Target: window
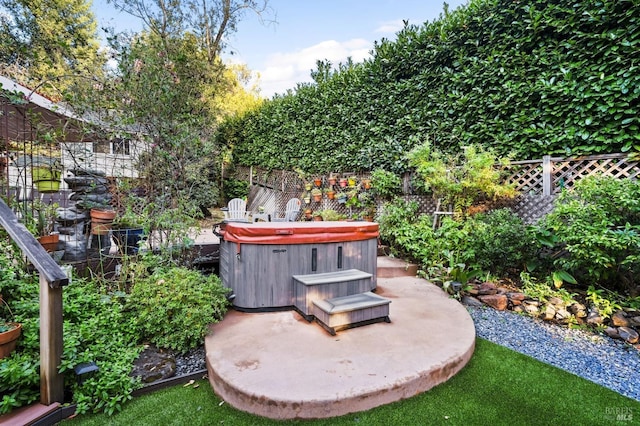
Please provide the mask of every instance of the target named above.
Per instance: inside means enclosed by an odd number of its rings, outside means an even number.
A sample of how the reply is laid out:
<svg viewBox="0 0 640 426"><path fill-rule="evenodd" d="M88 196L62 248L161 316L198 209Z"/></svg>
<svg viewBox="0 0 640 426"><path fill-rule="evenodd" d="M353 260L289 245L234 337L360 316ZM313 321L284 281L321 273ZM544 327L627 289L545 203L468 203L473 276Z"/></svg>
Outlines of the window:
<svg viewBox="0 0 640 426"><path fill-rule="evenodd" d="M130 142L131 141L119 138L112 141L112 154L123 155L130 155Z"/></svg>

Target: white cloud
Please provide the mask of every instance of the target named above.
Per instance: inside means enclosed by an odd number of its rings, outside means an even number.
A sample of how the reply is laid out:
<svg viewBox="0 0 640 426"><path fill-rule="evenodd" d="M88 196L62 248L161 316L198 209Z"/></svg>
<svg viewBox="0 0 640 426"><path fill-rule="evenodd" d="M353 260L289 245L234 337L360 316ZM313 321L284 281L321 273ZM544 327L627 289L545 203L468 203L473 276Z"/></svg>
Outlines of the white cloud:
<svg viewBox="0 0 640 426"><path fill-rule="evenodd" d="M290 52L278 52L268 56L263 67L257 70L260 76L261 95L269 99L275 93L283 94L289 89L295 88L297 83L311 82L310 71L316 69L316 60L328 60L335 65L346 61L350 56L354 62L360 62L369 57L369 53L372 48L372 43L364 39L352 39L342 42L331 40L324 41L309 47Z"/></svg>
<svg viewBox="0 0 640 426"><path fill-rule="evenodd" d="M394 34L403 29L404 27L404 22L401 18L396 20L383 22L375 31L377 33L390 34Z"/></svg>

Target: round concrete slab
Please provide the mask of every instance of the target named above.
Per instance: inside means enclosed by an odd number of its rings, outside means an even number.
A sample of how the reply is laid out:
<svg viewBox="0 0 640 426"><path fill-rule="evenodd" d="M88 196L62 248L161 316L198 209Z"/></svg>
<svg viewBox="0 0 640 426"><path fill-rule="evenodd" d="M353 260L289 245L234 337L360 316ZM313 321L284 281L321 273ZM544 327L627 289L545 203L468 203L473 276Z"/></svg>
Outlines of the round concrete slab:
<svg viewBox="0 0 640 426"><path fill-rule="evenodd" d="M436 286L416 277L379 278L377 294L390 299L390 323L378 323L340 331L333 337L316 323L308 323L296 312L253 313L229 312L223 321L212 326L212 332L205 341L209 379L214 391L229 404L241 410L274 419L309 418L327 418L365 410L416 395L444 382L457 373L471 358L475 343L475 331L473 321L463 306L451 299Z"/></svg>

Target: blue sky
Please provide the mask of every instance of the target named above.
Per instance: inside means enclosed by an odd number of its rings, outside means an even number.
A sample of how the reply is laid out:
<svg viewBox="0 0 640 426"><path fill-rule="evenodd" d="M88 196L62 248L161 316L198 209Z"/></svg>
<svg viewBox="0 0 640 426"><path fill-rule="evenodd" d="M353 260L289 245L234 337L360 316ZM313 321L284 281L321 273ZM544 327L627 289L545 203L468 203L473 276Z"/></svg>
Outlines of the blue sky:
<svg viewBox="0 0 640 426"><path fill-rule="evenodd" d="M238 31L227 40L231 54L222 55L229 61L243 63L258 76L257 81L262 96L269 98L274 94L295 88L296 83L311 81L310 71L315 68L316 61L327 59L336 64L350 57L357 63L368 57L375 40L395 39L395 33L401 29L403 18L413 24L419 24L437 18L443 10L443 2L437 0L270 0L271 13L265 16L266 19L275 19L278 23L261 23L256 14L247 14L238 27ZM139 30L139 25L133 18L118 12L104 0L94 0L94 9L99 25L110 25L119 30ZM462 4L466 4L467 0L448 0L449 8L453 10Z"/></svg>

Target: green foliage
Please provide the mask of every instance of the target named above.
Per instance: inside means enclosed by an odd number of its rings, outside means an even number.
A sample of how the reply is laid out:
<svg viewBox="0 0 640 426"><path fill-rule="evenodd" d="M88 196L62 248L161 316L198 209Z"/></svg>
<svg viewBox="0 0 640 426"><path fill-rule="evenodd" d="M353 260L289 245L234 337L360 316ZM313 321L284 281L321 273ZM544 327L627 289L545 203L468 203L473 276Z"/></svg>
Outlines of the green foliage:
<svg viewBox="0 0 640 426"><path fill-rule="evenodd" d="M587 293L586 300L592 303L594 307L596 307L601 317L608 318L615 312L621 309L617 294L611 292L604 289L597 289L593 286L589 286L586 293Z"/></svg>
<svg viewBox="0 0 640 426"><path fill-rule="evenodd" d="M640 270L640 185L637 181L596 176L579 180L573 190L563 192L559 198L554 211L547 216L540 226L547 234L554 237L547 242L553 244L555 251L562 251L562 255L555 256L553 262L556 268L565 270L582 282L603 285L610 289L622 289L630 291L637 285L637 277Z"/></svg>
<svg viewBox="0 0 640 426"><path fill-rule="evenodd" d="M319 212L321 217L325 221L338 221L346 219L346 215L343 214L331 209L327 209Z"/></svg>
<svg viewBox="0 0 640 426"><path fill-rule="evenodd" d="M415 260L428 268L439 267L448 263L447 253L456 252L466 239L468 235L462 224L447 218L443 220L442 226L434 231L432 226L433 220L430 215L418 215L418 206L416 202L408 202L398 198L394 202L385 204L378 220L380 227L380 238L388 244L395 255ZM459 262L464 263L467 259L461 258Z"/></svg>
<svg viewBox="0 0 640 426"><path fill-rule="evenodd" d="M466 258L474 265L480 269L501 275L523 270L527 261L536 255L536 245L533 237L529 235L527 228L520 218L510 210L505 208L496 210L486 213L475 215L467 219L465 226L469 234L469 238L465 248L467 252Z"/></svg>
<svg viewBox="0 0 640 426"><path fill-rule="evenodd" d="M249 184L248 182L231 178L226 178L224 181L224 198L228 200L235 198L245 198L248 196L249 188Z"/></svg>
<svg viewBox="0 0 640 426"><path fill-rule="evenodd" d="M79 413L90 411L112 413L121 409L123 402L131 398L131 393L137 385L130 375L132 365L140 350L136 343L131 325L123 316L121 298L101 294L93 285L78 278L74 278L73 284L63 290L64 348L59 371L65 376L65 387L73 393L73 399ZM0 275L0 293L6 295L17 322L23 323L23 331L16 352L0 362L0 392L3 396L0 406L0 414L36 401L39 397L40 385L39 366L40 354L39 331L39 286L37 276L23 273L19 262L20 254L12 245L2 242L0 253ZM99 372L82 384L78 384L73 369L76 365L93 360L99 367Z"/></svg>
<svg viewBox="0 0 640 426"><path fill-rule="evenodd" d="M390 200L395 196L402 194L402 181L400 177L393 173L382 169L374 169L371 174L372 184L375 195L379 198L385 200Z"/></svg>
<svg viewBox="0 0 640 426"><path fill-rule="evenodd" d="M0 51L0 66L3 75L8 75L25 86L32 87L54 99L61 99L65 90L73 84L78 84L78 75L99 77L107 58L99 52L99 43L96 20L91 10L91 3L84 0L43 1L11 0L0 0L0 9L7 13L0 18L0 43L3 47Z"/></svg>
<svg viewBox="0 0 640 426"><path fill-rule="evenodd" d="M575 293L570 293L565 289L552 286L550 282L541 282L527 272L520 272L520 278L522 285L522 289L525 294L530 297L546 303L551 297L556 297L562 300L567 306L575 302Z"/></svg>
<svg viewBox="0 0 640 426"><path fill-rule="evenodd" d="M205 276L199 272L179 267L157 268L150 276L143 278L135 283L127 303L127 309L140 339L153 343L160 347L173 349L183 352L202 344L209 325L222 319L228 306L227 295L229 290L223 287L219 278L215 275Z"/></svg>
<svg viewBox="0 0 640 426"><path fill-rule="evenodd" d="M478 201L493 200L500 198L512 198L517 194L513 186L502 182L499 171L495 166L498 160L492 152L473 145L464 147L462 154L452 155L446 155L436 150L427 142L416 147L408 154L409 164L415 168L418 175L422 177L425 190L432 193L436 199L442 200L443 204L453 206L454 212L459 217L465 217L470 206Z"/></svg>
<svg viewBox="0 0 640 426"><path fill-rule="evenodd" d="M408 170L403 154L424 140L430 140L434 147L450 154L472 144L494 149L498 156L510 154L519 159L538 158L547 154L573 155L618 152L638 144L640 108L640 75L637 54L640 43L640 17L635 0L605 0L598 2L477 0L421 25L406 25L393 40L385 39L375 43L372 58L360 64L346 63L334 67L328 62L318 62L314 84L300 84L294 91L276 97L242 119L225 123L221 143L229 139L235 146L234 158L239 164L260 166L269 169L290 169L298 165L310 172L333 170L372 170L380 168L398 173Z"/></svg>

